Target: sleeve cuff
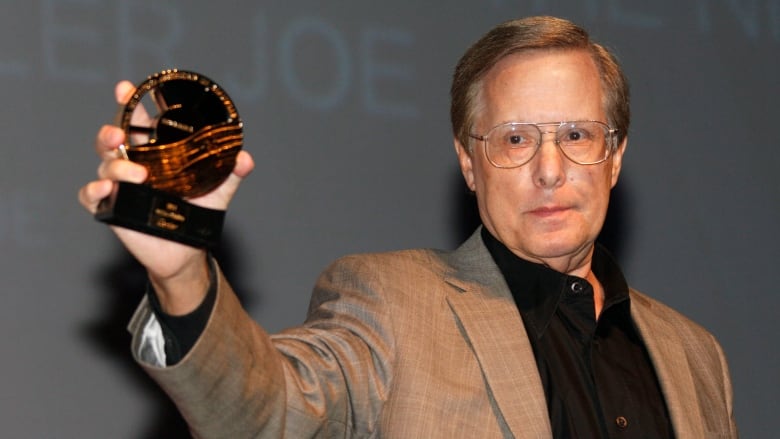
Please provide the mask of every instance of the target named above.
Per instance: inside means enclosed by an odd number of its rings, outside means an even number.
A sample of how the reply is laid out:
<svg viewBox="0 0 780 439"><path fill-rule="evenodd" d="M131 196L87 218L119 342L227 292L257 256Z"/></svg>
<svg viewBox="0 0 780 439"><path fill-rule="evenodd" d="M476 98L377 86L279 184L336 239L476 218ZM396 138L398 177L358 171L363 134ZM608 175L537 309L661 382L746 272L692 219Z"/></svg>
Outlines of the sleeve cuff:
<svg viewBox="0 0 780 439"><path fill-rule="evenodd" d="M147 288L147 295L151 308L161 327L165 353L165 362L167 366L175 365L189 352L205 329L215 304L217 291L216 284L216 268L213 260L210 256L208 265L209 273L209 285L207 293L202 303L190 313L182 316L173 316L163 312L153 287L149 284Z"/></svg>

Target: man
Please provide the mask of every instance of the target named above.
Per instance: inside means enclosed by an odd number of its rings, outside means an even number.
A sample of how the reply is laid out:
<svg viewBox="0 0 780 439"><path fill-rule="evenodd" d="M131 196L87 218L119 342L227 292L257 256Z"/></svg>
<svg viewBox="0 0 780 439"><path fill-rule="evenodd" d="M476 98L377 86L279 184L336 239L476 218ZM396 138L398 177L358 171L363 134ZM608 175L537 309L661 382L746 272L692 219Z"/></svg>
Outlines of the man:
<svg viewBox="0 0 780 439"><path fill-rule="evenodd" d="M451 93L455 150L467 185L475 194L483 225L456 251L415 250L341 258L322 274L315 287L307 320L302 326L270 336L247 316L216 264L202 251L118 228L116 234L148 270L152 291L131 321L136 358L175 401L196 436L208 437L365 437L434 438L471 437L566 438L614 437L689 438L736 437L729 375L722 349L710 334L671 309L629 288L619 269L604 249L594 244L605 217L611 188L616 185L626 147L629 116L627 83L613 57L573 23L550 17L534 17L498 25L467 51L456 68ZM114 127L102 127L96 146L102 158L98 179L81 188L81 203L92 212L116 180L144 181L146 170L116 157L122 134ZM222 210L253 165L249 154L241 152L232 176L216 191L191 202ZM120 102L130 86L123 82L116 90Z"/></svg>

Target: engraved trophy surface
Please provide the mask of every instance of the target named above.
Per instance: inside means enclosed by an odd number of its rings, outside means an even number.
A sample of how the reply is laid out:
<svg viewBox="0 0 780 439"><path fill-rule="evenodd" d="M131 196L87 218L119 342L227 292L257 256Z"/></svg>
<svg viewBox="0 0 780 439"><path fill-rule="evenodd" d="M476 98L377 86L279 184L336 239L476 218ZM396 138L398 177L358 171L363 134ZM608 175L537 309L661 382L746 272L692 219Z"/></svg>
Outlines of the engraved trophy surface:
<svg viewBox="0 0 780 439"><path fill-rule="evenodd" d="M147 181L140 185L126 182L118 182L112 194L102 201L95 216L100 221L128 228L197 247L212 247L218 242L224 218L224 211L198 207L184 200L210 193L230 175L243 142L243 125L233 102L222 88L202 74L174 69L156 73L140 84L118 115L118 124L125 133L124 143L118 149L125 158L145 166L149 171Z"/></svg>

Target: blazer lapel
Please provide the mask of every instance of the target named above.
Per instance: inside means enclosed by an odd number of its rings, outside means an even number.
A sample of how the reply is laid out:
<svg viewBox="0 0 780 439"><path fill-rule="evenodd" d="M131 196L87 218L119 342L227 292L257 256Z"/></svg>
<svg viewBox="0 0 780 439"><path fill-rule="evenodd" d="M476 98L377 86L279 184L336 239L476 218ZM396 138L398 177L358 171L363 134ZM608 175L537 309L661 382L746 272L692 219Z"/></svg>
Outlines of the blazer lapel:
<svg viewBox="0 0 780 439"><path fill-rule="evenodd" d="M677 437L705 437L706 430L703 415L700 411L693 379L690 373L691 366L688 362L682 340L677 336L678 330L654 310L651 303L642 296L631 290L631 311L632 317L646 346L657 375L666 403L675 433Z"/></svg>
<svg viewBox="0 0 780 439"><path fill-rule="evenodd" d="M480 364L490 391L510 431L516 438L551 438L551 431L544 393L531 346L525 331L521 318L502 275L482 243L479 230L452 255L451 265L455 270L444 280L454 287L446 299L459 320Z"/></svg>

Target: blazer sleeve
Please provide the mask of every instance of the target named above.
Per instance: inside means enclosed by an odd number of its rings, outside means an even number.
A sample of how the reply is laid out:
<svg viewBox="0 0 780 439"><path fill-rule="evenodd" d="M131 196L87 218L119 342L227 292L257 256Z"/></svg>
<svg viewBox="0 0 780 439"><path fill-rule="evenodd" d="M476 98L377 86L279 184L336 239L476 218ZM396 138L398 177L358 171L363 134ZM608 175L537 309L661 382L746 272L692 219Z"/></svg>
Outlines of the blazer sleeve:
<svg viewBox="0 0 780 439"><path fill-rule="evenodd" d="M178 363L170 367L158 367L145 363L139 358L140 324L130 324L133 335L133 353L139 363L174 401L195 437L333 437L366 436L376 428L376 420L387 394L391 373L391 326L380 296L371 287L370 270L362 269L359 257L338 261L322 274L315 287L307 321L301 326L271 336L248 315L219 269L217 275L217 299L205 329L189 353ZM148 319L152 312L144 300L133 318L137 323Z"/></svg>

